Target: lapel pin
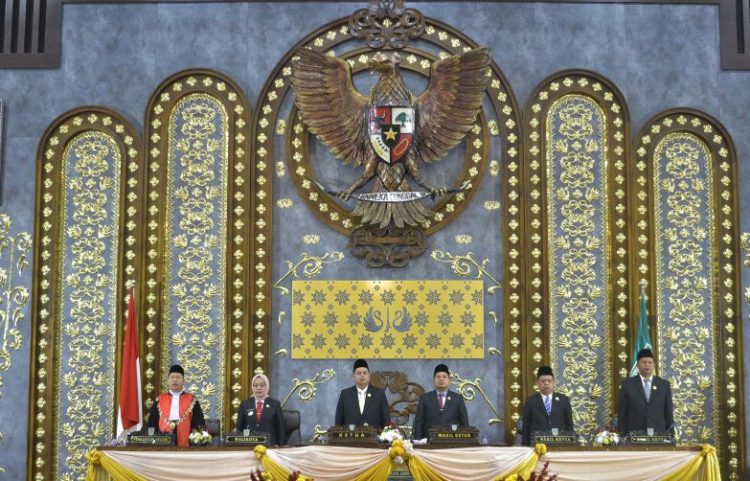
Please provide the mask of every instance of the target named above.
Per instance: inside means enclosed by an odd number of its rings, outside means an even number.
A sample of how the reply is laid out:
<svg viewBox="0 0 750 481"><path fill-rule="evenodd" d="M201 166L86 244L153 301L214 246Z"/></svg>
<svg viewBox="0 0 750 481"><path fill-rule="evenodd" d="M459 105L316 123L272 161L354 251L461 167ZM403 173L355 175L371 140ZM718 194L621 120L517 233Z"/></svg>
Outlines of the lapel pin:
<svg viewBox="0 0 750 481"><path fill-rule="evenodd" d="M657 390L657 386L653 385L652 388L652 390Z"/></svg>
<svg viewBox="0 0 750 481"><path fill-rule="evenodd" d="M371 395L371 393L367 393L367 397L369 398L373 397Z"/></svg>
<svg viewBox="0 0 750 481"><path fill-rule="evenodd" d="M266 404L265 407L266 408L270 408L270 404Z"/></svg>
<svg viewBox="0 0 750 481"><path fill-rule="evenodd" d="M555 397L555 401L559 401L559 397Z"/></svg>
<svg viewBox="0 0 750 481"><path fill-rule="evenodd" d="M447 400L451 400L451 397L449 396L448 395Z"/></svg>

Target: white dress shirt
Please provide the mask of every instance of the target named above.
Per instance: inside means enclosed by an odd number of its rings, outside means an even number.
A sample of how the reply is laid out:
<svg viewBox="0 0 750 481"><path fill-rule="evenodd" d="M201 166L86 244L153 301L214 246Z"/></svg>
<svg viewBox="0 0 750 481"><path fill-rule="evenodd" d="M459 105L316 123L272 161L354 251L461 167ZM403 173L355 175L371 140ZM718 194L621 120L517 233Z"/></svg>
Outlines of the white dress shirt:
<svg viewBox="0 0 750 481"><path fill-rule="evenodd" d="M170 390L171 397L171 404L169 414L169 420L173 421L179 420L180 416L179 409L179 404L180 396L185 390L176 393Z"/></svg>
<svg viewBox="0 0 750 481"><path fill-rule="evenodd" d="M358 388L357 386L358 395L358 399L360 414L363 414L364 409L365 405L367 390L367 388L363 389Z"/></svg>

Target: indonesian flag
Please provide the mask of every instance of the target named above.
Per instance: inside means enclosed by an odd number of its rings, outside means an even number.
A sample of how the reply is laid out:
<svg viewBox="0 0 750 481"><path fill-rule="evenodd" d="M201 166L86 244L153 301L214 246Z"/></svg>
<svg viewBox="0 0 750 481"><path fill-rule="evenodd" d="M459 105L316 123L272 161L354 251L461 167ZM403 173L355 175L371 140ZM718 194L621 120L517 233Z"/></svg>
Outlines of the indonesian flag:
<svg viewBox="0 0 750 481"><path fill-rule="evenodd" d="M138 344L138 331L133 290L131 287L129 299L128 312L122 358L122 364L120 384L117 436L132 430L140 430L143 422L142 403L142 398Z"/></svg>

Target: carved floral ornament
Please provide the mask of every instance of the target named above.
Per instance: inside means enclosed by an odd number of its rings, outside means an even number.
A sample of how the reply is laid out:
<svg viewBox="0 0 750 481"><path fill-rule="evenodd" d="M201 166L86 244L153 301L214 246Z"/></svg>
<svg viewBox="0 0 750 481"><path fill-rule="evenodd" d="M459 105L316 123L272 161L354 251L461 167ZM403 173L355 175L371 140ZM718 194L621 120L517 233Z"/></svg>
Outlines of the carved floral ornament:
<svg viewBox="0 0 750 481"><path fill-rule="evenodd" d="M451 187L459 188L468 180L473 188L451 194L432 205L435 215L423 229L428 235L450 224L469 202L487 170L503 184L495 198L483 199L485 217L502 226L503 274L497 274L490 268L500 261L472 262L482 276L503 287L504 313L494 314L504 330L505 404L506 434L510 436L535 367L554 356L567 367L566 344L552 347L547 315L551 295L562 301L555 326L573 342L575 329L562 314L577 292L548 292L550 268L574 273L590 301L609 295L609 304L599 304L595 312L609 323L599 338L587 331L585 339L598 349L610 345L615 351L608 381L583 368L584 398L601 399L627 363L638 281L647 277L652 290L658 284L652 271L654 251L652 147L669 128L689 130L706 145L714 161L714 226L700 255L711 252L720 269L713 282L720 300L714 308L720 321L708 333L718 333L716 364L693 380L700 391L728 413L716 423L718 432L695 431L692 435L716 438L730 480L744 467L744 422L737 248L736 161L730 139L717 123L698 112L669 113L644 126L633 160L626 154L630 145L625 103L608 82L587 73L562 73L539 87L529 105L522 136L519 113L512 91L498 67L490 62L483 99L487 107L468 127L461 172ZM61 359L54 343L61 316L56 292L66 287L51 246L60 242L63 181L58 162L71 135L87 127L108 132L120 150L123 169L119 197L123 245L112 303L124 309L123 287L136 284L142 298L140 318L144 324L144 381L153 393L161 384L161 373L170 356L157 346L171 335L164 330L165 291L159 286L167 277L165 255L189 248L193 237L164 239L168 171L169 117L177 100L189 92L220 99L227 116L228 176L230 186L213 208L224 209L226 270L226 298L215 306L223 310L225 333L216 342L224 347L222 380L199 380L209 395L225 391L224 415L247 393L250 372L269 372L271 358L272 224L291 209L308 208L331 229L349 236L358 223L357 216L324 188L312 145L316 141L296 109L281 118L281 104L289 97L294 58L299 48L310 48L326 56L336 51L355 76L366 72L376 53L352 41L348 18L339 20L307 36L284 57L267 81L253 113L235 85L215 72L199 71L176 74L158 88L148 106L145 164L137 138L120 118L107 112L75 112L55 122L42 139L38 158L40 174L34 280L38 293L33 300L32 409L29 428L30 479L54 479L52 461L61 430L55 421L53 387ZM585 134L586 123L569 111L558 117L570 134L547 150L542 119L563 93L596 99L589 112L605 111L609 169L594 180L600 195L565 198L563 191L578 181L580 156L560 162L559 183L545 187L543 171L549 167L547 154L579 151L572 137ZM578 256L558 267L545 260L549 208L540 202L548 194L560 195L559 218L570 234L581 215L572 208L609 208L610 239L598 247L594 235L581 242L598 259L612 259L610 270L591 279L585 255L561 241L554 252ZM432 44L429 52L409 43L400 48L402 70L425 78L437 61L477 48L471 40L439 22L424 18L420 41ZM171 207L174 212L184 209L189 219L206 221L206 216L194 216L198 204L189 193ZM274 197L273 183L292 179L300 199ZM579 416L589 423L609 405L603 400L584 405ZM389 28L396 24L390 15L405 16L394 2L377 21ZM678 373L680 363L698 363L698 356L675 357L666 360ZM318 231L298 236L309 246L325 242ZM181 265L194 274L204 266L191 257ZM720 386L704 384L708 374L721 377ZM596 154L595 146L581 142L581 153ZM188 152L210 155L212 147L204 145ZM204 225L186 224L186 228L204 236ZM183 323L186 329L208 334L195 324ZM117 309L111 324L121 323L122 309ZM705 330L692 330L695 339L705 338ZM286 149L286 163L272 153ZM470 238L463 234L455 242L468 245ZM612 288L611 295L598 286L599 281ZM666 335L685 336L667 327ZM186 334L182 346L194 345ZM680 345L695 346L689 338ZM82 168L96 170L96 162ZM205 175L206 168L190 172Z"/></svg>

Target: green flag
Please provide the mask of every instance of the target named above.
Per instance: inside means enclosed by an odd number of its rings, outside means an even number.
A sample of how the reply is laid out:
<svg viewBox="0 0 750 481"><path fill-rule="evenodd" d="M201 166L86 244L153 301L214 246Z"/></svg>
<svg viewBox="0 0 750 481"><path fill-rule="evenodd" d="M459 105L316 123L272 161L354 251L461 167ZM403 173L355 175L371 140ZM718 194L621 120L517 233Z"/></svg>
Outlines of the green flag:
<svg viewBox="0 0 750 481"><path fill-rule="evenodd" d="M633 362L630 374L632 376L638 375L637 362L637 356L640 350L647 348L652 349L651 339L650 338L646 300L645 284L641 286L640 307L640 316L636 339L635 341L633 355Z"/></svg>

